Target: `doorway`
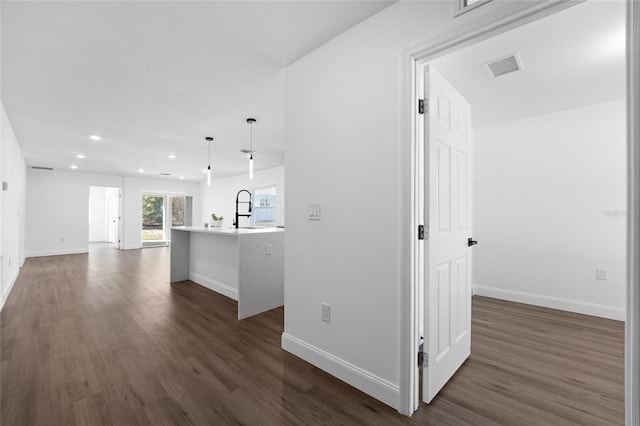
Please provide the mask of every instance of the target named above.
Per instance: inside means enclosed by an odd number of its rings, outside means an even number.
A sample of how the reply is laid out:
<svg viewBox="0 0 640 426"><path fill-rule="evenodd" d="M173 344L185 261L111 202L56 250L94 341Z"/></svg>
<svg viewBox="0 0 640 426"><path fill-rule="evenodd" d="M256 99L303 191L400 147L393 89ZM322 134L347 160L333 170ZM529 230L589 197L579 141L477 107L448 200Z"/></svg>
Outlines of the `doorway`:
<svg viewBox="0 0 640 426"><path fill-rule="evenodd" d="M178 226L191 226L192 210L192 197L183 195L157 194L142 194L142 223L141 238L143 247L158 247L170 245L171 235L171 228Z"/></svg>
<svg viewBox="0 0 640 426"><path fill-rule="evenodd" d="M115 187L89 186L89 243L100 243L107 244L111 247L117 249L121 249L121 198L121 188Z"/></svg>
<svg viewBox="0 0 640 426"><path fill-rule="evenodd" d="M419 169L420 147L414 144L410 156L413 169L411 173L412 185L407 186L410 190L407 195L412 201L411 219L407 221L409 225L407 233L413 241L408 242L408 251L412 253L407 265L410 271L410 279L413 283L405 295L405 312L409 313L408 317L411 323L405 323L405 330L409 332L406 337L407 344L411 349L404 353L404 363L411 358L411 363L402 366L401 370L407 368L415 370L407 380L407 395L410 395L408 403L401 395L401 403L400 410L409 405L409 414L417 407L419 386L416 371L415 355L419 344L421 320L415 320L422 315L421 298L419 283L421 279L420 270L420 256L419 245L415 240L417 226L420 225L419 204L420 189L415 181L421 179ZM411 109L416 118L418 114L418 102L421 92L419 88L421 74L420 69L427 63L432 63L447 53L461 49L478 41L488 38L489 34L484 30L476 33L470 32L464 35L471 37L465 38L457 34L449 39L449 44L445 44L448 50L442 48L442 40L420 47L410 54L411 62L410 71L413 83L411 100L412 104ZM539 7L534 13L539 15L534 18L530 16L525 20L518 21L518 13L514 12L515 19L510 22L511 28L527 23L532 20L555 13L564 7ZM421 131L414 117L412 121L414 129L411 133L412 140L421 140ZM496 27L491 30L491 36L495 36L503 31ZM410 407L412 403L416 404L414 409ZM506 27L506 21L501 24Z"/></svg>

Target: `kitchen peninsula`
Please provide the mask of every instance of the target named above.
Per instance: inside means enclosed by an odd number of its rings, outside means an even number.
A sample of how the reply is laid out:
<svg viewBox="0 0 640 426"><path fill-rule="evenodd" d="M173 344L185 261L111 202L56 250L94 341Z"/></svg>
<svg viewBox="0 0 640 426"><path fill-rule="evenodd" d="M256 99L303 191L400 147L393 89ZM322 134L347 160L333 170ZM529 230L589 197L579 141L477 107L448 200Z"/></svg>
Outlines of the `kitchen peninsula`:
<svg viewBox="0 0 640 426"><path fill-rule="evenodd" d="M171 268L170 279L171 283L189 280L236 300L238 304L238 319L242 319L271 309L283 305L284 279L284 228L237 229L231 228L175 227L171 231Z"/></svg>

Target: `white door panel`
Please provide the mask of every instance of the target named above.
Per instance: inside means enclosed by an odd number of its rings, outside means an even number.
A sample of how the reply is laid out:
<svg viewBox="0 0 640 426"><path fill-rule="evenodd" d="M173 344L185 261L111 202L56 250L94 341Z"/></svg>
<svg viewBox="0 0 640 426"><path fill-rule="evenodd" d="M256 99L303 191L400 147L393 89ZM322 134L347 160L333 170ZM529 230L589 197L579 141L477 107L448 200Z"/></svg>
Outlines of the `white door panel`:
<svg viewBox="0 0 640 426"><path fill-rule="evenodd" d="M431 66L425 75L425 98L430 106L425 119L425 163L428 168L425 174L425 199L429 201L426 216L429 233L425 255L426 276L425 293L425 337L424 350L428 355L428 367L424 369L423 400L428 404L470 355L471 284L471 253L466 241L471 235L471 131L470 127L471 119L470 104Z"/></svg>

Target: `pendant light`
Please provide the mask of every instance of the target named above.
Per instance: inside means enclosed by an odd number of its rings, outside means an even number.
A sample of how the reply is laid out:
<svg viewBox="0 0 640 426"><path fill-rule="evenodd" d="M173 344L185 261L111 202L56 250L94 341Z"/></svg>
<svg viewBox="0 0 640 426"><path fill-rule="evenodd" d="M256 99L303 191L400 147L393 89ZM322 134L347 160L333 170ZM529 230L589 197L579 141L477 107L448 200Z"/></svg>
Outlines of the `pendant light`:
<svg viewBox="0 0 640 426"><path fill-rule="evenodd" d="M211 184L211 144L213 140L213 137L205 137L206 142L207 140L209 151L208 160L209 160L208 164L207 173L207 185L210 186Z"/></svg>
<svg viewBox="0 0 640 426"><path fill-rule="evenodd" d="M250 138L250 150L249 155L250 153L249 162L249 179L253 179L253 173L254 169L253 162L253 148L252 141L253 129L253 125L256 121L256 119L254 118L247 118L247 123L250 124L251 129Z"/></svg>

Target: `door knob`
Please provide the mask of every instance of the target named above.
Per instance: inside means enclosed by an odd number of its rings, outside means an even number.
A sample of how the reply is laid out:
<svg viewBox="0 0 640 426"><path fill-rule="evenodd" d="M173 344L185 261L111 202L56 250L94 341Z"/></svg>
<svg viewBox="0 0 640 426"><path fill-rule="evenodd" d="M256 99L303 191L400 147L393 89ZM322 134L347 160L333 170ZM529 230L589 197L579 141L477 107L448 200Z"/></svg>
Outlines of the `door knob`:
<svg viewBox="0 0 640 426"><path fill-rule="evenodd" d="M474 240L470 237L467 242L468 247L470 247L474 245L477 245L478 243L479 242Z"/></svg>

